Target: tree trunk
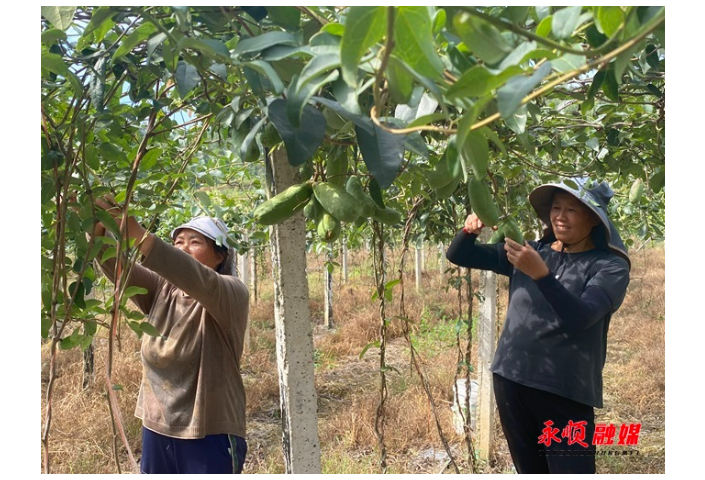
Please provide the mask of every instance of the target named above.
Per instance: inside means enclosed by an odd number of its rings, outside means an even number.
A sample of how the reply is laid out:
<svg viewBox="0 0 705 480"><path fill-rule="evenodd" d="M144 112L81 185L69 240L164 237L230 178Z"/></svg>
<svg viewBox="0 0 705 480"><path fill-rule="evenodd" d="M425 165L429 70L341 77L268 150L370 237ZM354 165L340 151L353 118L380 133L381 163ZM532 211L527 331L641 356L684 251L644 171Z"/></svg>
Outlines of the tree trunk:
<svg viewBox="0 0 705 480"><path fill-rule="evenodd" d="M426 271L426 264L425 266L426 255L425 246L423 242L420 243L421 253L421 271L422 273Z"/></svg>
<svg viewBox="0 0 705 480"><path fill-rule="evenodd" d="M445 250L443 242L439 242L439 274L442 282L446 267L445 262Z"/></svg>
<svg viewBox="0 0 705 480"><path fill-rule="evenodd" d="M250 250L251 254L250 269L251 267L250 276L251 291L250 294L251 299L255 304L258 300L257 289L257 260L258 254L257 249L251 248Z"/></svg>
<svg viewBox="0 0 705 480"><path fill-rule="evenodd" d="M343 277L343 283L348 283L348 254L347 243L344 235L341 241L342 245L341 260L342 273Z"/></svg>
<svg viewBox="0 0 705 480"><path fill-rule="evenodd" d="M90 387L95 383L94 353L94 345L92 341L83 352L83 370L82 387L84 390Z"/></svg>
<svg viewBox="0 0 705 480"><path fill-rule="evenodd" d="M491 456L494 443L494 397L492 383L492 373L490 369L494 353L495 343L496 305L497 292L496 287L496 274L490 271L480 271L480 283L479 288L485 299L480 303L479 317L478 362L479 366L478 425L479 432L478 453L481 460L488 461ZM483 232L484 237L483 241L487 240L489 232Z"/></svg>
<svg viewBox="0 0 705 480"><path fill-rule="evenodd" d="M83 352L83 368L82 387L84 390L94 385L95 381L95 368L94 345L95 338L93 338L91 342ZM95 287L89 293L85 295L85 299L95 299ZM95 271L100 271L96 262L94 265Z"/></svg>
<svg viewBox="0 0 705 480"><path fill-rule="evenodd" d="M327 257L328 259L328 263L324 268L324 324L326 328L331 329L333 328L333 290L332 286L333 282L333 275L329 270L328 266L333 259L331 253L329 252Z"/></svg>
<svg viewBox="0 0 705 480"><path fill-rule="evenodd" d="M250 264L249 252L242 255L238 255L237 270L240 279L244 284L245 286L249 286L249 277L250 271L249 262ZM250 326L248 322L244 335L244 350L247 352L251 351L250 334ZM245 232L243 240L247 241L249 236Z"/></svg>
<svg viewBox="0 0 705 480"><path fill-rule="evenodd" d="M416 291L420 293L421 287L422 265L422 246L421 242L417 242L415 246L415 281Z"/></svg>
<svg viewBox="0 0 705 480"><path fill-rule="evenodd" d="M270 239L274 285L274 296L277 362L279 375L283 449L286 473L305 474L321 474L320 445L317 427L317 400L314 382L314 364L312 330L310 319L308 284L306 270L305 241L305 221L302 211L278 225L270 227ZM301 181L297 169L290 166L284 149L277 149L268 159L267 183L272 196Z"/></svg>

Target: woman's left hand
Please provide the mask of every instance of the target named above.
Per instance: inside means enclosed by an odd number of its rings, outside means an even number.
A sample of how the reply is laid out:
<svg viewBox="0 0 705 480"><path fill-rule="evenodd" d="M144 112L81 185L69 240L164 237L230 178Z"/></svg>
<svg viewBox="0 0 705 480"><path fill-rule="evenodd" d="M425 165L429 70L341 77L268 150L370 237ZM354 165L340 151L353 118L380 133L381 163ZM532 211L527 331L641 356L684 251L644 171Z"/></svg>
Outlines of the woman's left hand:
<svg viewBox="0 0 705 480"><path fill-rule="evenodd" d="M534 280L537 280L546 277L550 272L545 263L536 250L526 242L522 245L509 238L505 238L505 249L509 262Z"/></svg>

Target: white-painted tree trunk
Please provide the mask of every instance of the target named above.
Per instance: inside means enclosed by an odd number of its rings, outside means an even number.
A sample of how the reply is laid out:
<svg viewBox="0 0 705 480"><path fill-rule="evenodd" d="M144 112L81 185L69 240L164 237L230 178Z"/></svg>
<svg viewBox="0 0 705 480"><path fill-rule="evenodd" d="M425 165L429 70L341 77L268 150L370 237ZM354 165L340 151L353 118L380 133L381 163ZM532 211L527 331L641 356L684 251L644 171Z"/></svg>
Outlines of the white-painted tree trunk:
<svg viewBox="0 0 705 480"><path fill-rule="evenodd" d="M422 250L422 246L421 242L417 242L415 249L415 282L416 290L418 293L421 289L422 265L422 257L423 255Z"/></svg>
<svg viewBox="0 0 705 480"><path fill-rule="evenodd" d="M341 261L341 265L343 277L343 283L347 283L349 278L348 273L348 252L346 238L343 236L341 243L342 243Z"/></svg>
<svg viewBox="0 0 705 480"><path fill-rule="evenodd" d="M443 242L439 242L439 274L442 280L446 269L445 260L446 260L445 253L445 248Z"/></svg>
<svg viewBox="0 0 705 480"><path fill-rule="evenodd" d="M497 292L496 287L496 273L489 271L480 271L480 278L479 287L485 299L480 304L479 314L478 343L479 384L478 406L478 454L481 460L487 461L491 457L494 444L494 408L495 404L492 381L492 374L490 368L494 353L495 343L496 305ZM487 240L488 235L483 232L483 241Z"/></svg>
<svg viewBox="0 0 705 480"><path fill-rule="evenodd" d="M425 266L426 259L426 255L425 246L423 242L422 241L420 245L421 253L421 271L422 273L426 271L426 264Z"/></svg>
<svg viewBox="0 0 705 480"><path fill-rule="evenodd" d="M280 224L269 228L274 284L274 296L277 362L279 378L283 449L286 473L305 474L321 474L320 446L317 425L317 400L314 382L314 364L312 330L310 318L308 283L306 274L305 235L305 221L302 211ZM275 195L300 181L297 169L290 166L284 148L272 152L267 179L271 194Z"/></svg>
<svg viewBox="0 0 705 480"><path fill-rule="evenodd" d="M249 252L247 252L243 255L238 255L238 268L237 268L240 280L247 286L250 284L249 279L250 271L249 262L250 264ZM248 321L244 336L244 346L245 352L251 351L250 334L250 326ZM246 231L243 236L243 241L248 242L248 235Z"/></svg>
<svg viewBox="0 0 705 480"><path fill-rule="evenodd" d="M255 248L251 248L250 251L251 256L250 267L250 294L251 302L256 303L258 299L258 294L257 289L258 285L257 276L257 251Z"/></svg>
<svg viewBox="0 0 705 480"><path fill-rule="evenodd" d="M331 329L333 328L333 275L325 265L324 269L324 273L323 277L324 281L324 324L326 328ZM332 257L329 252L328 257L328 262L332 262Z"/></svg>

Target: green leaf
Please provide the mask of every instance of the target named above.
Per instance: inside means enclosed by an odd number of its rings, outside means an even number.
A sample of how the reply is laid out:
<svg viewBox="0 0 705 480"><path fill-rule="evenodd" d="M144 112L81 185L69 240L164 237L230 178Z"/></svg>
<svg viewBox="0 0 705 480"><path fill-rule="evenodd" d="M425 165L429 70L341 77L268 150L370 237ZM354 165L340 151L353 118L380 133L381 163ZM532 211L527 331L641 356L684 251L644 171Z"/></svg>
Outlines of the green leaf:
<svg viewBox="0 0 705 480"><path fill-rule="evenodd" d="M431 124L431 123L447 119L446 115L442 113L436 113L432 114L421 116L416 119L407 125L409 128Z"/></svg>
<svg viewBox="0 0 705 480"><path fill-rule="evenodd" d="M56 28L63 31L67 30L73 21L73 17L77 7L75 6L41 6L41 15L45 18Z"/></svg>
<svg viewBox="0 0 705 480"><path fill-rule="evenodd" d="M266 49L262 52L261 59L262 60L270 62L275 62L294 56L298 57L307 56L311 56L312 54L311 48L307 46L276 45Z"/></svg>
<svg viewBox="0 0 705 480"><path fill-rule="evenodd" d="M104 251L102 256L101 257L101 262L105 262L116 257L117 255L117 251L115 247L109 247Z"/></svg>
<svg viewBox="0 0 705 480"><path fill-rule="evenodd" d="M549 6L535 6L534 9L536 16L537 20L541 21L542 20L549 16L551 12L551 7Z"/></svg>
<svg viewBox="0 0 705 480"><path fill-rule="evenodd" d="M74 298L74 303L77 307L81 309L85 309L85 299L84 301L85 287L83 283L72 282L69 286L69 292L70 296Z"/></svg>
<svg viewBox="0 0 705 480"><path fill-rule="evenodd" d="M150 170L156 163L162 153L162 148L153 148L146 153L142 159L140 163L143 171Z"/></svg>
<svg viewBox="0 0 705 480"><path fill-rule="evenodd" d="M281 99L275 99L268 107L268 117L277 130L285 145L289 162L293 166L301 165L312 157L324 139L326 124L325 118L321 112L307 104L303 109L299 128L293 127L287 115L287 100Z"/></svg>
<svg viewBox="0 0 705 480"><path fill-rule="evenodd" d="M487 173L487 168L489 161L489 149L487 140L482 133L475 131L470 131L467 135L460 151L461 157L465 162L464 169L466 176L465 180L467 181L467 164L469 164L473 173L476 178L483 178Z"/></svg>
<svg viewBox="0 0 705 480"><path fill-rule="evenodd" d="M46 69L53 73L66 77L69 73L68 67L63 60L62 56L46 51L41 51L41 68Z"/></svg>
<svg viewBox="0 0 705 480"><path fill-rule="evenodd" d="M649 179L649 185L652 190L657 193L661 191L661 190L665 185L665 170L660 169Z"/></svg>
<svg viewBox="0 0 705 480"><path fill-rule="evenodd" d="M193 193L196 198L201 205L205 207L207 207L211 205L211 201L209 196L206 192L202 190L198 190Z"/></svg>
<svg viewBox="0 0 705 480"><path fill-rule="evenodd" d="M149 36L157 31L157 27L151 23L143 23L124 39L115 52L112 57L113 61L125 55L142 42L146 40Z"/></svg>
<svg viewBox="0 0 705 480"><path fill-rule="evenodd" d="M464 12L455 15L453 22L456 31L467 47L478 57L488 64L493 65L502 61L507 54L511 52L513 48L497 28L485 21Z"/></svg>
<svg viewBox="0 0 705 480"><path fill-rule="evenodd" d="M312 54L317 55L333 54L334 53L340 54L340 46L342 34L344 31L344 26L339 35L335 35L327 32L321 31L312 36L309 42L310 49Z"/></svg>
<svg viewBox="0 0 705 480"><path fill-rule="evenodd" d="M404 143L406 149L428 160L429 154L427 145L424 139L419 132L412 132L405 135L405 139Z"/></svg>
<svg viewBox="0 0 705 480"><path fill-rule="evenodd" d="M592 83L587 92L586 97L590 99L594 98L595 94L600 90L604 81L606 75L606 71L599 71L594 75Z"/></svg>
<svg viewBox="0 0 705 480"><path fill-rule="evenodd" d="M457 136L453 135L447 141L446 149L440 160L429 170L423 172L428 182L432 189L437 190L447 185L453 181L459 178L461 171L465 166L461 166L460 157L457 147Z"/></svg>
<svg viewBox="0 0 705 480"><path fill-rule="evenodd" d="M552 27L552 34L557 39L564 39L572 37L573 32L579 23L582 6L568 6L557 11L553 14Z"/></svg>
<svg viewBox="0 0 705 480"><path fill-rule="evenodd" d="M404 62L398 59L393 54L389 59L389 64L404 70L431 94L439 103L444 113L447 113L447 109L441 92L435 82L425 76L421 75Z"/></svg>
<svg viewBox="0 0 705 480"><path fill-rule="evenodd" d="M551 72L552 67L551 62L545 62L529 77L521 76L515 77L508 81L507 84L498 90L497 95L498 108L502 118L506 119L514 113L521 104L523 98L529 94L535 86L539 84L543 78Z"/></svg>
<svg viewBox="0 0 705 480"><path fill-rule="evenodd" d="M612 37L615 33L623 24L625 20L625 17L621 7L617 6L598 6L596 15L595 16L595 23L599 32L602 33L608 37Z"/></svg>
<svg viewBox="0 0 705 480"><path fill-rule="evenodd" d="M530 7L526 6L507 6L502 13L502 16L510 20L512 23L519 24L523 23L526 19Z"/></svg>
<svg viewBox="0 0 705 480"><path fill-rule="evenodd" d="M393 102L400 104L407 103L411 98L413 90L413 82L411 77L406 70L400 68L397 63L390 63L385 71L389 84L389 88L391 96Z"/></svg>
<svg viewBox="0 0 705 480"><path fill-rule="evenodd" d="M301 12L294 7L288 6L267 6L266 8L269 19L274 23L288 30L297 30L299 27L301 19Z"/></svg>
<svg viewBox="0 0 705 480"><path fill-rule="evenodd" d="M132 297L136 295L145 295L149 292L146 288L135 286L128 286L124 291L122 298L128 298Z"/></svg>
<svg viewBox="0 0 705 480"><path fill-rule="evenodd" d="M580 110L582 115L585 116L594 108L594 104L595 102L593 97L589 98L586 98L586 100L582 102L580 106Z"/></svg>
<svg viewBox="0 0 705 480"><path fill-rule="evenodd" d="M146 321L139 323L139 327L142 332L148 335L156 337L161 337L161 335L159 331L152 324L147 321Z"/></svg>
<svg viewBox="0 0 705 480"><path fill-rule="evenodd" d="M256 96L263 97L265 93L262 84L262 77L254 70L246 66L243 66L243 73L248 86Z"/></svg>
<svg viewBox="0 0 705 480"><path fill-rule="evenodd" d="M649 84L645 86L649 92L659 98L663 98L663 94L660 89L653 85L653 84Z"/></svg>
<svg viewBox="0 0 705 480"><path fill-rule="evenodd" d="M43 45L50 46L60 40L66 40L67 36L64 31L56 28L52 28L41 33L41 42Z"/></svg>
<svg viewBox="0 0 705 480"><path fill-rule="evenodd" d="M244 6L240 7L257 22L259 22L265 18L267 14L266 8L262 6Z"/></svg>
<svg viewBox="0 0 705 480"><path fill-rule="evenodd" d="M625 70L628 67L632 60L634 53L640 50L640 47L637 45L619 54L614 63L615 78L618 84L622 84L622 77Z"/></svg>
<svg viewBox="0 0 705 480"><path fill-rule="evenodd" d="M465 111L462 118L458 123L457 142L458 148L460 151L465 142L467 135L469 135L471 127L476 121L482 111L483 111L487 104L492 98L489 94L477 100L472 106Z"/></svg>
<svg viewBox="0 0 705 480"><path fill-rule="evenodd" d="M321 97L312 97L313 100L331 109L337 113L342 117L353 122L356 126L366 130L371 135L374 133L373 124L369 118L365 116L353 113L345 108L340 103Z"/></svg>
<svg viewBox="0 0 705 480"><path fill-rule="evenodd" d="M497 133L493 130L486 126L477 130L480 132L489 140L504 154L506 154L506 148L504 144L499 137ZM531 105L533 104L528 104Z"/></svg>
<svg viewBox="0 0 705 480"><path fill-rule="evenodd" d="M323 26L320 30L320 32L324 32L340 37L344 34L345 27L339 23L335 22L331 22Z"/></svg>
<svg viewBox="0 0 705 480"><path fill-rule="evenodd" d="M408 105L404 104L397 105L395 109L395 117L401 120L406 124L410 123L419 117L431 114L435 111L438 105L438 101L434 99L425 92L416 106L412 107Z"/></svg>
<svg viewBox="0 0 705 480"><path fill-rule="evenodd" d="M218 61L228 61L230 58L230 52L225 44L218 40L208 39L203 40L191 37L184 37L178 42L177 49L181 50L185 48L189 48Z"/></svg>
<svg viewBox="0 0 705 480"><path fill-rule="evenodd" d="M390 133L374 124L374 133L372 134L362 128L356 127L356 132L361 153L368 170L377 181L380 188L387 189L396 177L403 159L404 145L404 135L398 135Z"/></svg>
<svg viewBox="0 0 705 480"><path fill-rule="evenodd" d="M614 70L610 68L605 74L604 81L602 85L602 89L606 96L611 100L615 102L619 102L619 95L618 84L616 79Z"/></svg>
<svg viewBox="0 0 705 480"><path fill-rule="evenodd" d="M352 88L341 78L332 83L332 91L334 96L338 101L341 107L352 114L361 115L362 111L359 106L358 101L358 96L356 90Z"/></svg>
<svg viewBox="0 0 705 480"><path fill-rule="evenodd" d="M385 204L383 198L382 191L376 179L373 178L368 185L370 196L380 208L385 209Z"/></svg>
<svg viewBox="0 0 705 480"><path fill-rule="evenodd" d="M341 63L342 77L350 87L357 87L357 71L361 57L384 36L386 30L387 16L387 6L350 6L345 22L345 29L341 42Z"/></svg>
<svg viewBox="0 0 705 480"><path fill-rule="evenodd" d="M360 353L359 355L359 359L362 359L368 350L373 347L378 348L380 347L380 342L378 339L377 341L371 342L366 345ZM374 301L378 296L377 292L375 291L371 299Z"/></svg>
<svg viewBox="0 0 705 480"><path fill-rule="evenodd" d="M245 162L251 162L259 159L259 152L257 144L255 140L257 134L264 124L266 118L261 118L255 123L245 136L240 147L239 156Z"/></svg>
<svg viewBox="0 0 705 480"><path fill-rule="evenodd" d="M241 39L233 51L233 55L237 56L241 56L245 54L260 52L265 49L277 45L286 45L297 46L298 43L295 37L291 34L286 32L275 31L273 32L268 32L255 37Z"/></svg>
<svg viewBox="0 0 705 480"><path fill-rule="evenodd" d="M340 66L340 57L338 53L332 54L324 54L313 58L301 71L298 82L298 88L300 89L315 78L331 70Z"/></svg>
<svg viewBox="0 0 705 480"><path fill-rule="evenodd" d="M101 6L94 9L90 20L83 33L84 38L100 28L102 26L110 19L115 12L108 6ZM105 34L103 33L99 38L95 38L96 43L102 41ZM115 24L111 20L108 24Z"/></svg>
<svg viewBox="0 0 705 480"><path fill-rule="evenodd" d="M523 72L519 67L510 67L495 76L482 65L477 65L469 70L465 71L461 77L448 89L447 93L448 97L453 98L463 97L468 98L480 97L490 92L505 82L510 78Z"/></svg>
<svg viewBox="0 0 705 480"><path fill-rule="evenodd" d="M550 15L543 19L539 24L536 30L536 34L542 37L547 38L552 31L552 25L553 17L554 16Z"/></svg>
<svg viewBox="0 0 705 480"><path fill-rule="evenodd" d="M552 60L552 66L557 72L564 73L570 71L575 70L585 65L586 61L586 57L581 55L567 53Z"/></svg>
<svg viewBox="0 0 705 480"><path fill-rule="evenodd" d="M425 6L398 6L396 10L394 21L394 36L395 44L394 51L397 56L420 74L432 79L438 79L443 72L444 66L437 53L432 32L433 24L429 7Z"/></svg>
<svg viewBox="0 0 705 480"><path fill-rule="evenodd" d="M269 63L261 60L256 60L243 64L247 67L255 71L268 78L272 86L273 93L277 95L281 94L284 90L284 85L276 72Z"/></svg>
<svg viewBox="0 0 705 480"><path fill-rule="evenodd" d="M303 109L311 97L326 84L330 83L338 79L339 74L336 69L327 75L323 74L310 81L301 87L298 80L290 85L288 92L287 109L287 114L292 125L298 129Z"/></svg>
<svg viewBox="0 0 705 480"><path fill-rule="evenodd" d="M537 49L537 43L534 41L527 41L519 44L512 52L507 55L497 68L503 74L505 69L515 65L521 65L534 56ZM545 50L538 50L538 52L542 57Z"/></svg>
<svg viewBox="0 0 705 480"><path fill-rule="evenodd" d="M200 83L201 79L196 67L184 61L179 61L176 70L174 79L177 87L178 92L181 98L185 97Z"/></svg>
<svg viewBox="0 0 705 480"><path fill-rule="evenodd" d="M99 151L103 158L108 162L119 164L127 162L127 158L124 152L118 147L112 143L104 142L99 147Z"/></svg>
<svg viewBox="0 0 705 480"><path fill-rule="evenodd" d="M522 105L510 116L505 119L506 125L513 131L519 135L524 134L527 121L527 105Z"/></svg>
<svg viewBox="0 0 705 480"><path fill-rule="evenodd" d="M598 30L594 23L588 27L585 32L585 35L588 41L588 44L593 48L597 48L604 44L608 39L608 37L598 31Z"/></svg>

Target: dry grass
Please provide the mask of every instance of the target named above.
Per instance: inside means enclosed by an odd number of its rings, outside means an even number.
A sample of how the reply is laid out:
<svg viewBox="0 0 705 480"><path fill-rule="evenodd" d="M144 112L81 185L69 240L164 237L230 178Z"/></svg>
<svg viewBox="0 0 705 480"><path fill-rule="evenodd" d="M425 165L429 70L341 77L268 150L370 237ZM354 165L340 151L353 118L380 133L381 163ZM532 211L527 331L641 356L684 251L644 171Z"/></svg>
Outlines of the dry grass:
<svg viewBox="0 0 705 480"><path fill-rule="evenodd" d="M323 328L322 259L309 258L310 304L313 322L322 463L324 473L379 473L379 449L374 429L375 414L379 403L379 349L371 347L361 359L358 354L370 343L378 339L380 322L377 303L370 300L373 288L369 255L361 251L352 256L348 283L342 285L340 275L335 275L334 330ZM639 457L598 457L598 473L665 473L665 253L663 249L643 249L633 256L632 282L625 303L612 321L605 377L605 409L597 409L599 422L643 423L638 447ZM51 438L52 462L54 473L116 473L104 383L105 339L97 339L97 384L86 391L81 390L81 354L75 351L59 352L57 385L54 396ZM444 290L446 280L440 278L435 258L429 258L420 294L415 293L413 273L406 276L404 307L409 321L408 326L433 395L440 424L461 470L467 472L466 452L463 440L452 428L452 389L457 359L455 332L458 299L454 289ZM388 326L387 364L395 368L386 374L389 395L386 405L385 443L389 473L438 473L447 463L429 402L420 380L411 365L403 321L395 318ZM245 473L283 473L273 307L271 285L263 278L258 302L252 302L250 341L242 369L248 396L248 456ZM139 458L141 424L132 416L141 373L137 342L131 332L125 332L122 351L114 360L114 378L124 388L117 393L132 448ZM487 473L511 472L511 461L497 423L496 455L482 470ZM387 316L399 316L401 287L397 285ZM120 451L121 466L127 468L125 451ZM49 358L42 348L42 363Z"/></svg>

